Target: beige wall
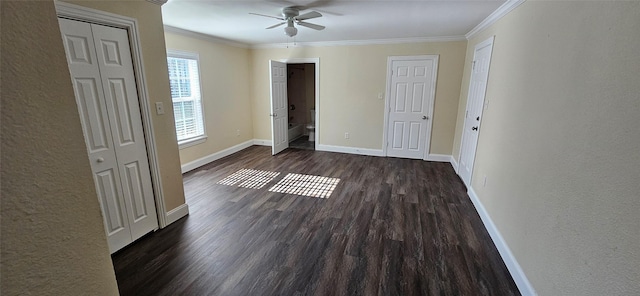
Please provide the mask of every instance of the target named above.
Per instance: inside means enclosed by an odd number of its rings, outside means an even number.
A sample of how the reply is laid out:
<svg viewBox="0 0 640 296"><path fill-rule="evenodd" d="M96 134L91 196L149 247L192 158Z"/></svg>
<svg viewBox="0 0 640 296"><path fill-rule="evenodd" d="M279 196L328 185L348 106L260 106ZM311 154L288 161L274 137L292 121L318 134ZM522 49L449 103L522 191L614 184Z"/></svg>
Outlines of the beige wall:
<svg viewBox="0 0 640 296"><path fill-rule="evenodd" d="M137 19L139 28L141 48L144 65L150 105L155 107L155 102L162 102L167 110L171 110L171 101L166 56L164 33L160 6L146 1L64 1L70 3ZM169 211L185 203L183 186L176 138L174 120L172 112L167 112L163 115L158 115L153 112L152 117L157 148L157 152L165 202L166 210Z"/></svg>
<svg viewBox="0 0 640 296"><path fill-rule="evenodd" d="M490 28L468 42L467 57L471 57L474 45L495 34L495 40L487 96L490 102L482 123L472 186L535 289L541 295L636 295L640 294L640 143L638 120L640 112L640 33L640 2L541 2L527 1ZM470 69L466 67L460 100L466 102ZM464 107L458 113L458 127L462 126ZM487 175L486 188L480 181ZM455 137L460 138L460 128Z"/></svg>
<svg viewBox="0 0 640 296"><path fill-rule="evenodd" d="M2 107L1 160L1 246L0 295L118 295L118 291L90 166L86 154L86 149L55 11L52 1L0 1L2 14L1 23L1 103Z"/></svg>
<svg viewBox="0 0 640 296"><path fill-rule="evenodd" d="M180 159L182 164L187 163L244 142L253 139L253 125L249 91L250 77L250 58L249 49L235 47L167 32L165 38L167 49L181 50L199 54L200 70L207 139L206 142L180 150ZM240 129L240 136L236 134Z"/></svg>
<svg viewBox="0 0 640 296"><path fill-rule="evenodd" d="M464 64L466 41L452 42L357 46L275 48L261 48L252 50L251 92L253 108L254 139L271 139L270 124L269 74L268 61L295 58L320 58L319 70L320 116L320 144L373 149L382 149L384 122L384 101L377 98L379 92L385 93L386 87L387 56L436 54L440 56L439 65L430 153L451 155L452 151L461 80ZM350 132L350 139L344 139L344 132Z"/></svg>

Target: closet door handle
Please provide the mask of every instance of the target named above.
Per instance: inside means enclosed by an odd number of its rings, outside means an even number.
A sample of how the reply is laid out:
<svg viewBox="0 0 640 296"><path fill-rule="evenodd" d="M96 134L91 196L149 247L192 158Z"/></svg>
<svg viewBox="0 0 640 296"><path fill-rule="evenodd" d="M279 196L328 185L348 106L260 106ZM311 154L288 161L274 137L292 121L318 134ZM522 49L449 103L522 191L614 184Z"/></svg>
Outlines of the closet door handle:
<svg viewBox="0 0 640 296"><path fill-rule="evenodd" d="M104 162L104 158L100 157L99 158L98 157L96 161L99 163L100 163Z"/></svg>

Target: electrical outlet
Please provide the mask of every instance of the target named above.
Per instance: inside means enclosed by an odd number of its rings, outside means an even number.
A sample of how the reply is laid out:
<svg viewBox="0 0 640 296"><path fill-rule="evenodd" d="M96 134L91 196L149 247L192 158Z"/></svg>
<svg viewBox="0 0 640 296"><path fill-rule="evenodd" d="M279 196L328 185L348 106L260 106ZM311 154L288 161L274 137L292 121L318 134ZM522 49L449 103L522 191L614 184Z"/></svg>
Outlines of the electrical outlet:
<svg viewBox="0 0 640 296"><path fill-rule="evenodd" d="M383 94L384 93L380 92L378 94L378 99L383 99Z"/></svg>
<svg viewBox="0 0 640 296"><path fill-rule="evenodd" d="M236 135L239 136L240 136L240 132L239 128L236 132Z"/></svg>
<svg viewBox="0 0 640 296"><path fill-rule="evenodd" d="M349 139L350 137L349 133L347 132L346 131L344 135L345 139Z"/></svg>
<svg viewBox="0 0 640 296"><path fill-rule="evenodd" d="M155 105L156 107L156 111L157 115L162 115L166 112L164 110L163 103L161 102L156 102Z"/></svg>

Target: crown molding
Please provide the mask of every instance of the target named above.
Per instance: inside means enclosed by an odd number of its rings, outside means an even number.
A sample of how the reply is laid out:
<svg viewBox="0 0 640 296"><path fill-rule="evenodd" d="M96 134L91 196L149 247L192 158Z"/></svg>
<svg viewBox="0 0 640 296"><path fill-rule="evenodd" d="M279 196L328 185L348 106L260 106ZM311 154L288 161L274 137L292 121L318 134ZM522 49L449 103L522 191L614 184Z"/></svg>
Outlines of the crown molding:
<svg viewBox="0 0 640 296"><path fill-rule="evenodd" d="M468 40L472 38L477 34L490 26L506 15L514 9L526 1L527 0L508 0L486 18L479 24L466 34L465 33L465 38Z"/></svg>
<svg viewBox="0 0 640 296"><path fill-rule="evenodd" d="M464 41L466 40L465 36L441 36L439 37L404 38L384 39L360 40L323 41L317 42L306 42L284 43L256 44L251 46L251 48L277 48L300 47L317 47L340 46L372 45L397 44L415 43L438 42L443 42Z"/></svg>
<svg viewBox="0 0 640 296"><path fill-rule="evenodd" d="M215 43L223 44L236 47L243 48L251 48L248 44L243 43L226 39L200 33L182 29L178 28L172 26L164 25L164 31L167 32L185 36L194 38ZM151 0L146 0L149 1Z"/></svg>
<svg viewBox="0 0 640 296"><path fill-rule="evenodd" d="M161 6L165 4L168 0L145 0L147 1Z"/></svg>

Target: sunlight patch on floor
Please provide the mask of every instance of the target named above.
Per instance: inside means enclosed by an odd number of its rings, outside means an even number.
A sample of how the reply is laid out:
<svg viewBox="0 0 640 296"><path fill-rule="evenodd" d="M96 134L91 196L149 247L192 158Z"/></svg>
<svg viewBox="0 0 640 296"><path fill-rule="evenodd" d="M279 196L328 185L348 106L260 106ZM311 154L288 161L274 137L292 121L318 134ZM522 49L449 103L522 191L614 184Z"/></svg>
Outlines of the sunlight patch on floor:
<svg viewBox="0 0 640 296"><path fill-rule="evenodd" d="M237 186L246 188L257 189L261 188L270 182L280 174L279 172L263 171L259 170L247 169L242 169L217 182L217 184L232 186L237 184Z"/></svg>
<svg viewBox="0 0 640 296"><path fill-rule="evenodd" d="M268 191L281 193L323 198L329 198L336 187L340 180L339 178L333 178L318 176L291 173L287 175L275 185L268 190Z"/></svg>

